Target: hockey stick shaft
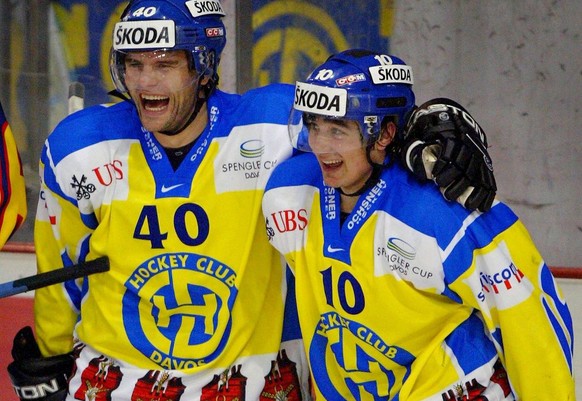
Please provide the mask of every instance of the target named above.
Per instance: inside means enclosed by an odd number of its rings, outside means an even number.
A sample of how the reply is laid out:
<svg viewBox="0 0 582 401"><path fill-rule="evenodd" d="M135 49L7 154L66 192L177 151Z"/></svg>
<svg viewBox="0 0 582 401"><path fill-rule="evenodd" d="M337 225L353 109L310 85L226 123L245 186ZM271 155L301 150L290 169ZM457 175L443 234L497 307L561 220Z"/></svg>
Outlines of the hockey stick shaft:
<svg viewBox="0 0 582 401"><path fill-rule="evenodd" d="M6 297L40 288L87 276L92 274L109 271L109 258L105 256L94 260L68 267L58 269L19 279L9 282L0 284L0 298Z"/></svg>

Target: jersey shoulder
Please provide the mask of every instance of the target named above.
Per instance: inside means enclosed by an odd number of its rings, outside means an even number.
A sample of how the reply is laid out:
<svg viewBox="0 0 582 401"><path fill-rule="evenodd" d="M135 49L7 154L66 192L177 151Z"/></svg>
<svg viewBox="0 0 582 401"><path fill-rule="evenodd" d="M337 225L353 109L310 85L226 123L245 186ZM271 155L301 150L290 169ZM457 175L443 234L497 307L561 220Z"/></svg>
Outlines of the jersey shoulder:
<svg viewBox="0 0 582 401"><path fill-rule="evenodd" d="M47 138L47 144L50 148L51 156L55 163L70 154L82 149L100 142L122 139L137 139L141 125L134 105L127 100L113 105L105 104L92 106L74 113L64 118Z"/></svg>
<svg viewBox="0 0 582 401"><path fill-rule="evenodd" d="M292 88L285 84L273 84L250 90L241 95L228 93L218 90L214 91L208 101L210 123L217 127L217 136L228 136L233 129L255 125L262 125L264 130L266 125L276 125L280 128L287 125L292 103Z"/></svg>
<svg viewBox="0 0 582 401"><path fill-rule="evenodd" d="M267 191L274 188L300 186L304 185L317 186L323 179L319 165L315 156L311 153L300 153L284 161L275 168L268 182L266 189Z"/></svg>
<svg viewBox="0 0 582 401"><path fill-rule="evenodd" d="M491 209L485 213L467 210L457 202L446 200L436 185L432 181L420 182L405 169L396 164L391 170L387 180L391 193L383 207L389 214L405 224L426 235L436 237L444 250L455 238L469 238L472 246L481 247L485 246L520 219L504 202L496 201Z"/></svg>
<svg viewBox="0 0 582 401"><path fill-rule="evenodd" d="M293 87L288 84L272 84L250 90L242 95L240 107L245 114L242 119L260 119L260 122L286 125L293 103ZM253 121L248 122L253 124Z"/></svg>

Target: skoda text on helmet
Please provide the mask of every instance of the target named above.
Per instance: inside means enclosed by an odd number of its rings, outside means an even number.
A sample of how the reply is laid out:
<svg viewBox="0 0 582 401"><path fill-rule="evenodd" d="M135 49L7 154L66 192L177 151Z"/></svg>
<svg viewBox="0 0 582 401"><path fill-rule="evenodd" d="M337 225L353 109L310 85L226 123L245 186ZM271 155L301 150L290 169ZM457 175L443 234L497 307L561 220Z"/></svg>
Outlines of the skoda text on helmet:
<svg viewBox="0 0 582 401"><path fill-rule="evenodd" d="M305 82L296 82L294 104L289 123L289 131L292 142L297 149L311 151L307 140L309 120L316 116L321 116L326 118L354 120L359 124L365 146L378 137L383 120L387 117L391 117L398 127L398 132L402 131L408 114L415 106L415 96L412 90L413 80L412 69L398 57L357 49L345 51L331 57L311 73Z"/></svg>
<svg viewBox="0 0 582 401"><path fill-rule="evenodd" d="M226 43L226 33L222 18L225 14L219 0L135 0L130 2L121 17L121 21L116 23L113 34L113 44L110 59L110 70L116 89L123 93L128 92L124 78L125 68L124 61L126 53L131 51L180 50L185 50L189 58L190 68L195 69L199 77L210 77L213 86L218 82L217 70L221 54Z"/></svg>

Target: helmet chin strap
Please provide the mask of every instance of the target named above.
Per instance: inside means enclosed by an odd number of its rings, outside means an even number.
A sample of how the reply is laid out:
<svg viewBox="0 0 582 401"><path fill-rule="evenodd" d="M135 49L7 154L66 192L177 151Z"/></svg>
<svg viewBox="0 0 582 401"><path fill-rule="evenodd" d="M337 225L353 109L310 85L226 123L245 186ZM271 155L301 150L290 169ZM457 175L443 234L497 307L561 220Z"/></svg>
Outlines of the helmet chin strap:
<svg viewBox="0 0 582 401"><path fill-rule="evenodd" d="M160 131L160 133L169 136L174 136L179 134L191 124L197 116L205 102L206 102L210 94L213 90L215 86L213 81L211 80L205 85L201 87L200 83L203 77L204 76L200 76L197 83L196 96L196 103L193 111L190 116L184 124L179 128L175 130L169 131ZM200 95L202 90L204 95L202 98Z"/></svg>

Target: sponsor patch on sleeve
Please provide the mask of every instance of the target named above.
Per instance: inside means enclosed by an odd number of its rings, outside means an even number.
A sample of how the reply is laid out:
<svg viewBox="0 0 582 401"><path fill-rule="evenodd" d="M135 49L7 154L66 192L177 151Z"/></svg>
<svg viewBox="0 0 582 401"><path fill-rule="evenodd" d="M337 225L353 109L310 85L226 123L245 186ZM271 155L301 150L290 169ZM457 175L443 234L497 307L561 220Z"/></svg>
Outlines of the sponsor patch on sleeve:
<svg viewBox="0 0 582 401"><path fill-rule="evenodd" d="M331 88L300 82L296 82L295 92L294 107L296 110L334 117L341 117L345 116L347 107L347 89Z"/></svg>
<svg viewBox="0 0 582 401"><path fill-rule="evenodd" d="M113 38L113 49L118 50L152 49L171 48L175 47L175 25L173 20L153 20L151 21L138 21L118 22L115 26Z"/></svg>
<svg viewBox="0 0 582 401"><path fill-rule="evenodd" d="M193 17L198 17L206 15L217 15L226 16L222 7L219 0L190 0L185 3Z"/></svg>
<svg viewBox="0 0 582 401"><path fill-rule="evenodd" d="M412 70L410 66L402 65L382 65L378 66L374 66L369 68L370 73L374 84L391 84L396 83L413 84L413 77Z"/></svg>

